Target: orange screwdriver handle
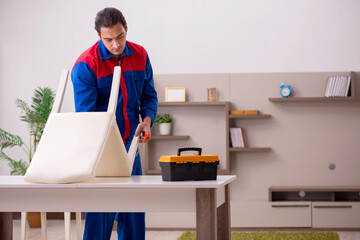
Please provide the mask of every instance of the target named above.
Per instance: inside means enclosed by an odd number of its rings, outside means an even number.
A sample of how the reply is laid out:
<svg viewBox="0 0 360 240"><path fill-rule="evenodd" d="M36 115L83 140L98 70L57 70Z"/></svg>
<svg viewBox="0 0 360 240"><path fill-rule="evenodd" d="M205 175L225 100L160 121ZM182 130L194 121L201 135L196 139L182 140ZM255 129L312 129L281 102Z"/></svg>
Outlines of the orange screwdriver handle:
<svg viewBox="0 0 360 240"><path fill-rule="evenodd" d="M146 134L144 137L143 142L146 142L150 136L150 134Z"/></svg>

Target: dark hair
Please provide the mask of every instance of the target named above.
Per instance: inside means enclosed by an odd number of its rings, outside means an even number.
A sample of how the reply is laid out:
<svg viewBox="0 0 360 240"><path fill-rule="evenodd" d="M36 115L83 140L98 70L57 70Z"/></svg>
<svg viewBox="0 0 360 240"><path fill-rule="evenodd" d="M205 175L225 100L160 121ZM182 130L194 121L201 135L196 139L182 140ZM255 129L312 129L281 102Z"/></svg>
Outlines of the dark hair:
<svg viewBox="0 0 360 240"><path fill-rule="evenodd" d="M95 29L100 35L100 28L103 27L111 27L115 25L119 22L123 25L124 29L125 28L127 24L125 18L121 12L117 9L113 8L104 8L104 9L98 12L95 19Z"/></svg>

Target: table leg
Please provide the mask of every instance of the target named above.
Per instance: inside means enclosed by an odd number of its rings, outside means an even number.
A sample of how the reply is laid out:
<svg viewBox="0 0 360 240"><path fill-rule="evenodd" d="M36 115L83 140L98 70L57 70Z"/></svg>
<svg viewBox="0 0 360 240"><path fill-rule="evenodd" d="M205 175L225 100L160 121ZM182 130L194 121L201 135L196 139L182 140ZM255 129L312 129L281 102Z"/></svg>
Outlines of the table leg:
<svg viewBox="0 0 360 240"><path fill-rule="evenodd" d="M47 240L47 216L46 212L42 212L40 213L41 215L41 228L42 236L42 240Z"/></svg>
<svg viewBox="0 0 360 240"><path fill-rule="evenodd" d="M0 212L0 239L5 240L12 240L13 238L13 225L12 216L12 212Z"/></svg>
<svg viewBox="0 0 360 240"><path fill-rule="evenodd" d="M21 212L21 240L26 240L27 231L26 226L27 228L27 212Z"/></svg>
<svg viewBox="0 0 360 240"><path fill-rule="evenodd" d="M197 240L217 240L217 226L216 196L216 189L205 189L197 188L196 191L196 226Z"/></svg>
<svg viewBox="0 0 360 240"><path fill-rule="evenodd" d="M82 229L82 225L81 212L76 212L76 218L77 234L77 240L82 240L83 238Z"/></svg>
<svg viewBox="0 0 360 240"><path fill-rule="evenodd" d="M65 240L70 240L70 232L71 216L71 212L64 212L64 218L65 234Z"/></svg>
<svg viewBox="0 0 360 240"><path fill-rule="evenodd" d="M231 238L231 234L230 225L231 227L230 220L230 188L229 184L225 186L225 201L222 205L217 208L217 231L218 240L230 240Z"/></svg>

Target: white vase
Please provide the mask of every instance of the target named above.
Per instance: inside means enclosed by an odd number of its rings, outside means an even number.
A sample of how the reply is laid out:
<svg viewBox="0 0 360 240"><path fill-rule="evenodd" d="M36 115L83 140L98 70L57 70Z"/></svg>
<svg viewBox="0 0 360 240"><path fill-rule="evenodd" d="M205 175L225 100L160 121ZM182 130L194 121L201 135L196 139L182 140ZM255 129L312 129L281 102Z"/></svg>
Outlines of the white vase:
<svg viewBox="0 0 360 240"><path fill-rule="evenodd" d="M162 123L160 124L159 125L159 131L160 135L170 135L171 129L171 123Z"/></svg>

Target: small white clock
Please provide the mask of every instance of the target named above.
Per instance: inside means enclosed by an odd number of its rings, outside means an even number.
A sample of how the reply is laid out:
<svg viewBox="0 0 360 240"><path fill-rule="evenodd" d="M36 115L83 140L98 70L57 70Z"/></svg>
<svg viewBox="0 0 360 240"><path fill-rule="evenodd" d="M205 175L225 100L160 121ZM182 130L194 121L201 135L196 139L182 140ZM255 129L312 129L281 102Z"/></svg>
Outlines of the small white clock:
<svg viewBox="0 0 360 240"><path fill-rule="evenodd" d="M291 87L290 85L286 85L282 84L280 87L280 95L285 98L290 96L291 94Z"/></svg>

